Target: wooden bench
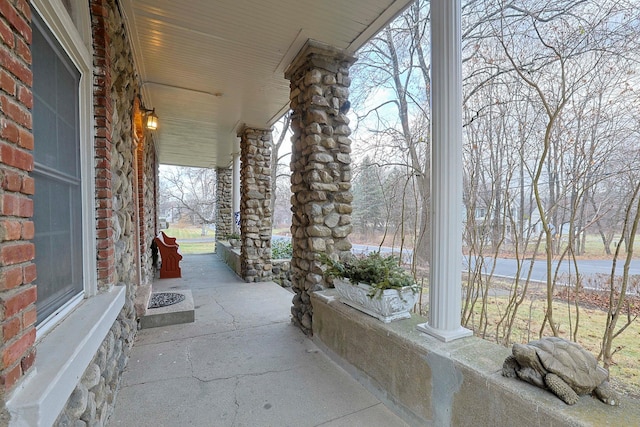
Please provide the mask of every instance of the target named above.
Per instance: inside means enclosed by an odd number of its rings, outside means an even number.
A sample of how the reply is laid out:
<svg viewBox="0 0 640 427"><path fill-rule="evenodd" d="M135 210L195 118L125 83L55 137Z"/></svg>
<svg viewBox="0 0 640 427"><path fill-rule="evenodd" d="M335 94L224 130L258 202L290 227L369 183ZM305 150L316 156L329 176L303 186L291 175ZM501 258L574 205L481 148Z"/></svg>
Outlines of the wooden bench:
<svg viewBox="0 0 640 427"><path fill-rule="evenodd" d="M166 278L181 278L181 269L179 264L182 256L178 251L179 247L175 238L167 236L163 231L161 231L154 239L159 251L161 260L160 277L161 279Z"/></svg>

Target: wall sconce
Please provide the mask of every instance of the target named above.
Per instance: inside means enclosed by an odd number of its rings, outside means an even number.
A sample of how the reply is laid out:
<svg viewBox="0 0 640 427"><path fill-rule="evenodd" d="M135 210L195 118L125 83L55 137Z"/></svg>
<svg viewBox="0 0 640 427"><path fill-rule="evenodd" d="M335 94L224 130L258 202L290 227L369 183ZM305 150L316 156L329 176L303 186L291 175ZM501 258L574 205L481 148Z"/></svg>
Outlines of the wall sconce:
<svg viewBox="0 0 640 427"><path fill-rule="evenodd" d="M156 130L158 126L158 117L155 113L155 108L151 110L146 109L142 108L143 113L147 116L146 117L144 121L145 125L146 128L150 130Z"/></svg>

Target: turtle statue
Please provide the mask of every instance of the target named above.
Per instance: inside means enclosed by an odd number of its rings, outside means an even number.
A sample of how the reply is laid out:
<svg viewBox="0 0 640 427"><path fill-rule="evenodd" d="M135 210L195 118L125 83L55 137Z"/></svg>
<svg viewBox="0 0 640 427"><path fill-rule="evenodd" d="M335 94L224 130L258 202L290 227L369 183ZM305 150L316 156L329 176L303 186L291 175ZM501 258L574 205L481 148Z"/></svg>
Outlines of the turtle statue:
<svg viewBox="0 0 640 427"><path fill-rule="evenodd" d="M515 377L552 392L567 404L572 405L576 403L579 395L592 394L608 405L619 405L619 398L608 382L608 372L597 364L595 357L578 344L558 337L546 337L526 344L514 344L511 356L507 357L503 365L502 374L506 377Z"/></svg>

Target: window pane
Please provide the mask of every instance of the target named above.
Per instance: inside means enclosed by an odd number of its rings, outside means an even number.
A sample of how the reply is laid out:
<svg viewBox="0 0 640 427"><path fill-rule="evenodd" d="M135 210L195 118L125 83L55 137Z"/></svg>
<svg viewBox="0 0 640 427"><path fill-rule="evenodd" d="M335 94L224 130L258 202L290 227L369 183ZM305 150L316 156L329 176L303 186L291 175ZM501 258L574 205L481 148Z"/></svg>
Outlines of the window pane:
<svg viewBox="0 0 640 427"><path fill-rule="evenodd" d="M34 152L35 167L33 175L35 180L34 212L36 256L35 260L38 272L37 287L38 297L37 301L38 323L47 318L73 297L83 291L82 264L82 223L81 186L79 160L80 145L79 134L79 105L78 101L80 74L71 61L35 12L33 26L33 68L34 92L33 124L35 145Z"/></svg>

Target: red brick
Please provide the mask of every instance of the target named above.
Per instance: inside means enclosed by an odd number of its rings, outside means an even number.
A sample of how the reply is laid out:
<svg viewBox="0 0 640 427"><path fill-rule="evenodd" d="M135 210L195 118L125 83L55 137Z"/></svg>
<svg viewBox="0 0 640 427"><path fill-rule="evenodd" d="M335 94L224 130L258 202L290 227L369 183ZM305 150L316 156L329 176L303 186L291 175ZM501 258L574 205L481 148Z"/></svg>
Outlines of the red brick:
<svg viewBox="0 0 640 427"><path fill-rule="evenodd" d="M34 223L31 221L26 221L22 223L22 227L21 238L24 240L29 240L33 239L35 234L35 230Z"/></svg>
<svg viewBox="0 0 640 427"><path fill-rule="evenodd" d="M3 294L0 299L4 308L4 313L6 318L10 318L32 304L36 302L37 296L37 291L35 285L27 285Z"/></svg>
<svg viewBox="0 0 640 427"><path fill-rule="evenodd" d="M96 17L106 18L108 15L108 10L104 5L103 7L102 2L98 2L92 1L90 2L91 8L91 14ZM99 20L104 22L104 19Z"/></svg>
<svg viewBox="0 0 640 427"><path fill-rule="evenodd" d="M96 199L107 199L111 200L112 198L112 190L107 188L108 189L100 189L96 190Z"/></svg>
<svg viewBox="0 0 640 427"><path fill-rule="evenodd" d="M99 229L106 229L111 227L111 221L108 219L106 219L98 218L96 222L96 228Z"/></svg>
<svg viewBox="0 0 640 427"><path fill-rule="evenodd" d="M9 51L4 46L0 45L0 61L8 71L28 86L31 87L33 78L32 73L29 67L19 60Z"/></svg>
<svg viewBox="0 0 640 427"><path fill-rule="evenodd" d="M112 247L108 247L108 248L99 249L97 252L97 259L99 260L103 260L113 258L114 253L114 249Z"/></svg>
<svg viewBox="0 0 640 427"><path fill-rule="evenodd" d="M26 107L26 108L31 109L33 108L33 96L32 91L24 86L18 86L17 94L17 98L20 103Z"/></svg>
<svg viewBox="0 0 640 427"><path fill-rule="evenodd" d="M95 181L96 188L110 188L111 186L110 180L109 180L102 178L97 178ZM98 172L99 171L96 171L96 175Z"/></svg>
<svg viewBox="0 0 640 427"><path fill-rule="evenodd" d="M16 10L24 16L27 21L31 23L31 8L29 4L29 0L17 0L15 6Z"/></svg>
<svg viewBox="0 0 640 427"><path fill-rule="evenodd" d="M19 146L28 150L33 150L34 148L34 138L32 133L29 129L19 128L19 137L18 144Z"/></svg>
<svg viewBox="0 0 640 427"><path fill-rule="evenodd" d="M37 312L35 307L32 308L27 310L23 312L22 317L22 322L23 328L27 329L28 328L36 323L37 319Z"/></svg>
<svg viewBox="0 0 640 427"><path fill-rule="evenodd" d="M29 47L26 42L22 39L17 39L16 47L15 51L25 63L30 64L32 63L32 58L31 51Z"/></svg>
<svg viewBox="0 0 640 427"><path fill-rule="evenodd" d="M14 317L2 324L3 340L5 342L9 341L13 338L21 331L21 324L20 317Z"/></svg>
<svg viewBox="0 0 640 427"><path fill-rule="evenodd" d="M29 284L35 281L37 277L37 268L35 264L29 264L23 268L23 283L25 284Z"/></svg>
<svg viewBox="0 0 640 427"><path fill-rule="evenodd" d="M112 260L104 259L100 259L97 261L97 265L98 269L103 270L107 270L107 271L111 268L112 264Z"/></svg>
<svg viewBox="0 0 640 427"><path fill-rule="evenodd" d="M13 31L5 22L0 20L0 41L5 44L12 49L15 45L15 39Z"/></svg>
<svg viewBox="0 0 640 427"><path fill-rule="evenodd" d="M0 269L0 290L7 290L15 288L23 283L23 268L19 266L15 266L13 267L8 267Z"/></svg>
<svg viewBox="0 0 640 427"><path fill-rule="evenodd" d="M29 152L20 149L14 146L0 142L0 162L26 171L31 171L33 168L33 155Z"/></svg>
<svg viewBox="0 0 640 427"><path fill-rule="evenodd" d="M24 243L15 243L5 244L0 247L0 265L12 265L33 260L35 256L35 247L33 243L26 242Z"/></svg>
<svg viewBox="0 0 640 427"><path fill-rule="evenodd" d="M9 171L5 171L4 178L2 181L2 188L9 191L16 192L21 190L22 184L22 179L21 175L15 172Z"/></svg>
<svg viewBox="0 0 640 427"><path fill-rule="evenodd" d="M30 218L34 216L33 200L26 197L22 197L20 200L18 216L25 218Z"/></svg>
<svg viewBox="0 0 640 427"><path fill-rule="evenodd" d="M25 108L14 101L14 98L4 95L0 95L0 107L5 115L10 119L14 120L17 123L28 128L32 128L32 122L31 113Z"/></svg>
<svg viewBox="0 0 640 427"><path fill-rule="evenodd" d="M99 209L112 209L112 199L102 198L100 199L96 199L96 208Z"/></svg>
<svg viewBox="0 0 640 427"><path fill-rule="evenodd" d="M16 365L10 368L3 371L0 375L0 382L4 387L5 390L8 390L12 388L20 378L22 374L22 370L20 364L16 364Z"/></svg>
<svg viewBox="0 0 640 427"><path fill-rule="evenodd" d="M21 366L22 372L24 375L33 365L35 361L36 357L36 350L37 349L33 348L22 358L21 362Z"/></svg>
<svg viewBox="0 0 640 427"><path fill-rule="evenodd" d="M25 354L33 345L35 341L36 331L34 327L31 327L24 335L3 349L2 354L2 367L5 368L11 366L17 361L21 360Z"/></svg>
<svg viewBox="0 0 640 427"><path fill-rule="evenodd" d="M30 22L27 21L28 18L21 14L18 14L15 9L11 6L10 2L2 1L0 4L0 14L3 15L10 25L30 44L31 42L31 31Z"/></svg>
<svg viewBox="0 0 640 427"><path fill-rule="evenodd" d="M35 182L34 178L28 176L24 176L22 180L22 183L20 191L24 194L31 195L35 194Z"/></svg>
<svg viewBox="0 0 640 427"><path fill-rule="evenodd" d="M0 222L0 241L8 241L19 240L21 235L22 226L19 221L13 220L5 220Z"/></svg>
<svg viewBox="0 0 640 427"><path fill-rule="evenodd" d="M112 243L107 240L103 239L99 239L96 244L96 248L99 250L107 249L111 244Z"/></svg>
<svg viewBox="0 0 640 427"><path fill-rule="evenodd" d="M4 194L0 200L1 201L0 208L0 213L9 216L18 216L20 208L20 200L23 196L13 193Z"/></svg>
<svg viewBox="0 0 640 427"><path fill-rule="evenodd" d="M98 146L97 142L96 144L95 157L100 160L104 159L110 162L111 158L111 154L110 143L102 143L102 146ZM110 164L109 162L109 166L110 168ZM98 141L98 139L95 140Z"/></svg>
<svg viewBox="0 0 640 427"><path fill-rule="evenodd" d="M112 211L113 213L112 209L97 209L96 212L96 217L99 218L106 218L111 217L113 216Z"/></svg>
<svg viewBox="0 0 640 427"><path fill-rule="evenodd" d="M0 70L0 90L4 91L10 95L16 95L16 83L14 78L8 73L4 70ZM1 32L1 27L2 23L0 20L0 34Z"/></svg>
<svg viewBox="0 0 640 427"><path fill-rule="evenodd" d="M20 131L17 125L13 122L9 121L5 118L0 118L0 137L10 142L17 144L20 138Z"/></svg>

